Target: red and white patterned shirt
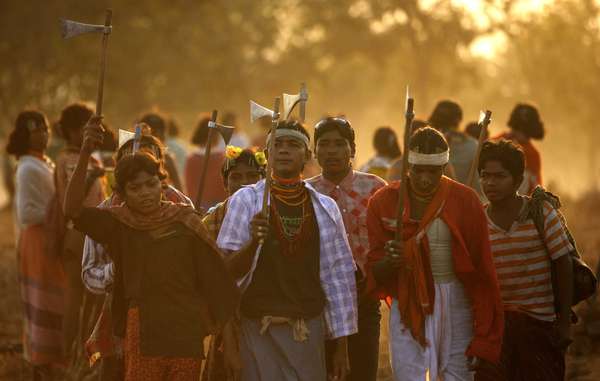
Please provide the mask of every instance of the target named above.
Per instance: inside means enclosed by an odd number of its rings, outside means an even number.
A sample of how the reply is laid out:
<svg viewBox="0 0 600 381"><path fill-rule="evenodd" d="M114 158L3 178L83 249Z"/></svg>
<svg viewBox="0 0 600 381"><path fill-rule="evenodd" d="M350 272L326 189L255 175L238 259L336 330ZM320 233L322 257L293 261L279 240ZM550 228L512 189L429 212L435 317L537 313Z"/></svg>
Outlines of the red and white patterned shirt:
<svg viewBox="0 0 600 381"><path fill-rule="evenodd" d="M369 250L369 243L366 219L368 201L375 192L387 184L385 180L375 175L358 171L352 170L338 185L324 178L322 174L305 181L312 185L317 191L334 199L340 209L348 238L355 262L364 274L364 266L367 260L367 254Z"/></svg>

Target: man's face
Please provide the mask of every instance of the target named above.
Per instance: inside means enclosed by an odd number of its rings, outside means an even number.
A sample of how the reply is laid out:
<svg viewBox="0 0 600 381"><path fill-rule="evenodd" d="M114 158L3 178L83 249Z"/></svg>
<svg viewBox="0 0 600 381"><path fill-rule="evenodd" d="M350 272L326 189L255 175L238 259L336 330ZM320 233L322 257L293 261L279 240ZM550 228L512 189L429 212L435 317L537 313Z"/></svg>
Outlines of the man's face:
<svg viewBox="0 0 600 381"><path fill-rule="evenodd" d="M310 152L302 141L292 137L284 136L276 137L274 144L275 155L274 162L272 163L274 174L282 178L293 178L299 176L305 164L310 159Z"/></svg>
<svg viewBox="0 0 600 381"><path fill-rule="evenodd" d="M134 179L126 183L124 191L125 201L128 207L134 211L141 214L150 214L156 211L160 206L162 191L162 186L158 176L149 174L143 171L137 174Z"/></svg>
<svg viewBox="0 0 600 381"><path fill-rule="evenodd" d="M333 174L346 172L350 167L350 160L352 156L352 150L349 142L336 129L323 134L319 139L316 146L316 154L318 162L324 172Z"/></svg>
<svg viewBox="0 0 600 381"><path fill-rule="evenodd" d="M255 167L245 163L238 163L234 168L229 171L226 180L226 189L229 196L233 195L235 192L245 185L249 185L254 184L261 179L261 174Z"/></svg>
<svg viewBox="0 0 600 381"><path fill-rule="evenodd" d="M516 181L509 171L503 167L502 163L498 161L487 161L482 169L480 173L480 180L483 191L490 202L494 203L515 195L520 184L520 182Z"/></svg>
<svg viewBox="0 0 600 381"><path fill-rule="evenodd" d="M444 171L445 166L417 165L410 165L408 174L412 188L421 194L429 194L435 191L439 184Z"/></svg>

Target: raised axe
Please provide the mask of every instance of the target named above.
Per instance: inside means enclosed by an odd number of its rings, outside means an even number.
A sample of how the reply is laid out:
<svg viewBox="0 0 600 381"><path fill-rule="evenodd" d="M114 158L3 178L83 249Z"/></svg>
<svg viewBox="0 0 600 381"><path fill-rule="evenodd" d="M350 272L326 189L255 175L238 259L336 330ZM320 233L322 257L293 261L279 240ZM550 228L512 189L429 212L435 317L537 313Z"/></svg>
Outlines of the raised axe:
<svg viewBox="0 0 600 381"><path fill-rule="evenodd" d="M405 196L408 178L408 165L409 143L412 132L412 124L415 116L414 109L414 98L410 96L409 85L406 89L405 112L404 138L403 145L404 146L402 158L401 180L398 200L396 218L396 222L395 241L402 243L403 222L403 218L405 202Z"/></svg>
<svg viewBox="0 0 600 381"><path fill-rule="evenodd" d="M262 213L264 217L268 218L269 214L269 205L270 191L272 183L272 164L274 161L275 149L274 151L275 143L274 133L276 130L280 116L279 110L280 106L280 97L275 97L273 111L253 101L250 101L250 108L251 122L253 122L260 118L268 116L271 117L271 128L269 133L270 137L268 140L268 148L267 146L268 157L266 169L265 188L263 196L262 207Z"/></svg>
<svg viewBox="0 0 600 381"><path fill-rule="evenodd" d="M299 121L304 124L306 113L306 103L308 99L308 94L307 89L305 83L301 83L300 92L297 94L292 95L284 93L283 96L284 119L288 120L292 112L296 105L299 105Z"/></svg>
<svg viewBox="0 0 600 381"><path fill-rule="evenodd" d="M208 165L210 160L212 141L213 133L216 130L222 137L226 145L228 144L232 136L234 129L232 126L226 126L216 122L218 111L213 109L211 116L211 118L208 124L208 133L204 157L198 191L195 201L196 208L200 209L206 180Z"/></svg>
<svg viewBox="0 0 600 381"><path fill-rule="evenodd" d="M479 120L478 124L479 124L480 131L478 139L478 144L476 154L471 164L467 179L466 185L471 187L475 178L475 175L477 171L479 160L480 155L485 138L488 127L491 122L491 118L492 112L489 110L484 111L486 112L481 111Z"/></svg>
<svg viewBox="0 0 600 381"><path fill-rule="evenodd" d="M112 10L107 8L104 25L99 25L87 24L65 19L61 19L62 32L62 36L65 40L82 34L93 33L102 33L102 44L100 62L100 69L98 83L98 90L96 102L96 108L95 115L102 115L103 97L104 81L106 66L106 58L108 43L108 38L112 30Z"/></svg>

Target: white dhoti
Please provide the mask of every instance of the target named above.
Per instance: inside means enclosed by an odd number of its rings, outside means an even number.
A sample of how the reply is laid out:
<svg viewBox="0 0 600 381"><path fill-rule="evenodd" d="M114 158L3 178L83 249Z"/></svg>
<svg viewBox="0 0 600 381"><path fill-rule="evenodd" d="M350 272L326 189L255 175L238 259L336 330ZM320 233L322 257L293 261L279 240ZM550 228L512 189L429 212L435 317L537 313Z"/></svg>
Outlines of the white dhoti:
<svg viewBox="0 0 600 381"><path fill-rule="evenodd" d="M425 333L428 344L424 349L412 336L410 330L403 325L398 307L398 301L394 300L391 307L389 324L391 365L395 381L468 381L473 380L474 374L468 370L465 352L472 339L472 326L473 322L470 303L461 284L457 280L449 283L435 283L435 300L433 314L426 317L425 326Z"/></svg>

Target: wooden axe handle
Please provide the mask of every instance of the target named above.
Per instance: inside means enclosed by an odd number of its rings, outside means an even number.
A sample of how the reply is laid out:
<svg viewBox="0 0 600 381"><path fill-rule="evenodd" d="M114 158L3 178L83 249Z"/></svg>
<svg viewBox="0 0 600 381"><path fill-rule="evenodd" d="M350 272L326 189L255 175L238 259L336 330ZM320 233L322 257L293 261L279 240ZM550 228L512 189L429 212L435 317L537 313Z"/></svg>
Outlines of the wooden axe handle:
<svg viewBox="0 0 600 381"><path fill-rule="evenodd" d="M270 192L272 180L272 166L275 159L275 154L274 150L275 144L275 133L278 124L279 118L280 98L276 97L274 103L272 123L270 134L270 138L268 146L268 156L266 172L265 183L265 188L263 196L262 209L262 214L267 218L269 214L268 204L270 196Z"/></svg>
<svg viewBox="0 0 600 381"><path fill-rule="evenodd" d="M480 131L478 139L478 144L475 156L473 160L469 171L466 186L472 187L475 179L475 175L477 171L479 160L480 155L485 138L486 132L491 121L491 117L492 113L490 110L486 110L484 119L480 124Z"/></svg>
<svg viewBox="0 0 600 381"><path fill-rule="evenodd" d="M106 66L106 60L109 34L103 32L102 41L101 56L99 77L97 98L96 105L96 115L102 115L103 101L103 95L104 81ZM111 26L112 20L112 10L107 8L106 13L105 21L104 25L108 27Z"/></svg>
<svg viewBox="0 0 600 381"><path fill-rule="evenodd" d="M201 208L202 198L206 180L208 165L210 159L212 142L213 131L216 127L211 127L209 126L204 158L197 196L195 201L195 205L196 209ZM213 109L211 116L211 122L216 123L218 111Z"/></svg>
<svg viewBox="0 0 600 381"><path fill-rule="evenodd" d="M402 243L403 219L405 201L404 197L408 179L407 172L408 174L408 163L409 143L412 132L412 124L414 117L414 98L408 98L406 107L405 120L404 141L403 143L404 149L402 153L402 158L401 181L400 185L396 215L396 223L395 240Z"/></svg>

